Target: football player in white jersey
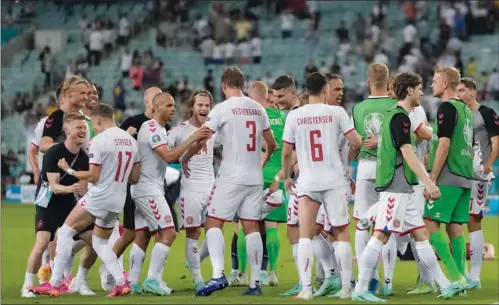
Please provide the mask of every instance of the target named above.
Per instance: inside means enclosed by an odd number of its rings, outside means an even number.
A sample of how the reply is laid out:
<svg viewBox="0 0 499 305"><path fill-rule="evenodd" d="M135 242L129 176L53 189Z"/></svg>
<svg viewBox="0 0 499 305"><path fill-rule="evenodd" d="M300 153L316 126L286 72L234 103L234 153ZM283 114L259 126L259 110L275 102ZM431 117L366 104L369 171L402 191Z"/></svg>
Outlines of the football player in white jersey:
<svg viewBox="0 0 499 305"><path fill-rule="evenodd" d="M323 205L327 216L335 232L335 236L338 241L336 254L341 265L342 290L346 297L350 293L352 272L352 252L348 230L349 216L344 184L343 167L340 157L339 136L342 132L355 150L361 146L360 138L354 129L345 110L337 106L330 106L325 104L328 94L328 87L327 78L319 73L312 73L307 78L306 85L309 96L309 104L290 112L287 119L283 137L284 144L282 162L287 192L295 193L292 188L294 183L290 176L290 169L293 146L295 146L300 170L300 175L297 180L296 193L299 200L299 209L300 237L298 247L298 258L302 290L295 298L308 300L312 299L311 268L313 260L312 239L315 233L315 223L320 205ZM322 181L317 181L316 176L322 177Z"/></svg>
<svg viewBox="0 0 499 305"><path fill-rule="evenodd" d="M208 202L215 181L213 161L214 135L206 143L204 147L194 156L186 156L189 162L183 166L184 170L181 178L180 209L182 222L182 226L186 232L185 254L194 280L196 290L202 287L204 283L201 273L201 269L198 242L200 235L202 226L204 225ZM178 125L167 132L167 141L170 148L178 147L183 143L204 124L213 105L213 96L206 90L196 90L190 100L189 105L190 118L182 122ZM183 156L180 161L182 162Z"/></svg>
<svg viewBox="0 0 499 305"><path fill-rule="evenodd" d="M175 111L175 103L171 94L160 92L153 97L153 118L143 123L137 136L140 156L141 169L139 182L131 187L131 196L136 205L135 216L135 224L136 230L149 235L145 238L138 239L137 235L131 250L131 266L129 274L129 279L133 294L144 292L163 296L171 293L159 284L162 277L165 260L176 237L176 233L170 209L164 195L164 180L167 163L173 163L177 161L191 144L199 140L210 137L211 133L203 128L195 132L174 150L169 148L164 127L167 122L174 119ZM149 240L150 233L155 236L156 242L152 250L151 259L147 276L140 289L138 283L142 265L148 245L140 242L144 240Z"/></svg>
<svg viewBox="0 0 499 305"><path fill-rule="evenodd" d="M230 67L225 69L222 75L222 88L227 100L215 106L210 113L205 125L212 133L216 133L218 139L223 147L223 158L212 193L208 208L208 217L205 224L207 244L213 268L213 277L200 289L196 292L196 296L207 296L215 291L228 287L228 282L224 273L224 239L222 229L224 222L231 221L238 215L246 237L247 251L251 273L250 287L242 294L247 295L261 295L260 278L260 271L263 252L263 245L259 230L258 222L261 218L260 212L264 202L262 169L276 148L275 140L270 130L268 117L264 108L253 100L243 95L244 77L241 71L236 67ZM262 161L261 155L262 135L267 144L267 149ZM197 146L196 151L202 150L202 146Z"/></svg>
<svg viewBox="0 0 499 305"><path fill-rule="evenodd" d="M113 107L101 103L92 113L91 117L93 125L98 134L93 140L89 152L89 171L76 171L70 168L66 160L62 159L59 162L59 167L76 178L89 182L88 192L82 197L66 219L64 225L59 229L53 273L48 287L38 292L52 296L59 296L64 266L71 254L71 246L73 237L80 231L95 222L92 238L85 238L85 242L93 247L96 252L116 280L116 288L107 296L122 296L130 293L129 285L108 240L123 208L127 182L134 183L138 181L140 170L139 155L136 141L126 132L116 127L113 116L114 112Z"/></svg>

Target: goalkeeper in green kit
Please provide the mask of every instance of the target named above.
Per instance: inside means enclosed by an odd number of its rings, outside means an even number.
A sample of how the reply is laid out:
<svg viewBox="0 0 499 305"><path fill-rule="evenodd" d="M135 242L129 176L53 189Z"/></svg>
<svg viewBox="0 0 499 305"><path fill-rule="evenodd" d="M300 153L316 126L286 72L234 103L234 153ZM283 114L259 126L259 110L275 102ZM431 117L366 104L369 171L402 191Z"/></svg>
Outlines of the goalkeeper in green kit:
<svg viewBox="0 0 499 305"><path fill-rule="evenodd" d="M271 130L277 143L277 149L267 163L263 169L264 189L269 188L272 183L279 183L279 189L284 190L284 184L276 177L281 168L282 137L284 129L285 117L279 110L275 109L267 102L268 96L268 89L264 82L258 81L254 81L250 86L248 90L249 97L261 104L266 110L269 120ZM280 242L278 230L278 223L283 223L287 221L287 205L286 202L271 212L264 220L265 231L262 235L263 243L266 247L264 249L264 257L261 270L261 279L262 285L278 286L277 269L277 264L280 248ZM239 230L237 237L237 253L239 272L237 276L233 267L229 281L232 285L239 286L244 284L247 261L246 244L245 237L238 225ZM270 271L267 275L267 261L269 266ZM265 252L267 252L268 261L265 258ZM236 237L234 234L233 244ZM233 257L235 251L232 251Z"/></svg>
<svg viewBox="0 0 499 305"><path fill-rule="evenodd" d="M431 169L430 179L438 186L441 192L441 198L435 201L426 202L424 214L426 227L430 233L430 242L443 263L451 281L466 285L465 272L466 250L466 243L464 238L462 225L468 222L472 182L473 172L473 136L474 116L465 103L457 98L457 88L460 82L460 74L455 68L444 66L435 70L432 86L434 96L439 98L443 101L437 112L433 133L430 145L428 168ZM447 239L439 229L441 223L445 223L452 250L451 254Z"/></svg>

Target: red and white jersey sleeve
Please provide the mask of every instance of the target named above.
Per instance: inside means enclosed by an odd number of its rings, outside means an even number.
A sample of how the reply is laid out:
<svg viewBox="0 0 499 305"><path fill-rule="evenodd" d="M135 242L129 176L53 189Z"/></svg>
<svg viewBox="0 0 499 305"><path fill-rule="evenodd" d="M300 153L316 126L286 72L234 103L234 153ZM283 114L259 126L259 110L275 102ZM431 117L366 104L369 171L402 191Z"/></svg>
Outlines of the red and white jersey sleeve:
<svg viewBox="0 0 499 305"><path fill-rule="evenodd" d="M414 108L409 114L409 118L411 122L411 128L413 132L415 132L424 125L427 121L425 110L422 106L418 106ZM415 143L415 152L418 159L424 165L424 159L426 151L428 144L428 140L420 140Z"/></svg>
<svg viewBox="0 0 499 305"><path fill-rule="evenodd" d="M283 137L283 141L295 145L300 170L300 174L297 181L297 191L318 191L332 189L344 186L344 169L342 159L340 155L340 137L354 129L344 109L337 106L331 106L323 104L310 104L302 107L290 113L287 118ZM316 178L321 176L321 180Z"/></svg>
<svg viewBox="0 0 499 305"><path fill-rule="evenodd" d="M102 132L93 139L89 151L89 164L100 167L99 181L94 184L89 184L88 195L91 200L95 202L100 202L102 209L109 211L118 213L122 211L123 206L126 195L126 190L129 177L134 163L136 162L138 149L136 140L125 131L117 127L112 127Z"/></svg>
<svg viewBox="0 0 499 305"><path fill-rule="evenodd" d="M154 120L148 120L142 124L142 125L137 136L137 142L139 150L141 169L139 181L136 185L132 185L131 190L132 198L136 198L151 195L164 195L164 180L167 163L157 154L155 150L162 146L168 146L166 131L164 127Z"/></svg>
<svg viewBox="0 0 499 305"><path fill-rule="evenodd" d="M209 115L205 126L214 132L223 148L223 157L218 174L218 179L225 182L244 185L259 185L263 184L263 176L260 163L261 153L261 139L263 135L263 131L269 128L269 121L265 110L260 104L245 96L240 97L233 97L216 105Z"/></svg>
<svg viewBox="0 0 499 305"><path fill-rule="evenodd" d="M40 145L45 123L48 117L49 116L46 116L41 119L34 130L33 137L31 141L31 144L35 145L37 147L41 146ZM38 166L40 170L42 169L43 159L44 154L40 150L37 157L38 159Z"/></svg>

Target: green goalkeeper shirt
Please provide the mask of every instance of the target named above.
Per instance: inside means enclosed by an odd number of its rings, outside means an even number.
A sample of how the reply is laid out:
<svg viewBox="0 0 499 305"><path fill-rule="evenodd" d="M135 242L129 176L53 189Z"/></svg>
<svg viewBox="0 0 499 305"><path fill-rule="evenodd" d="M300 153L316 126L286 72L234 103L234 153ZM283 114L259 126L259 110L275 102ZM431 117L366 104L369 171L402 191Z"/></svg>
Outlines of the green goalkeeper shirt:
<svg viewBox="0 0 499 305"><path fill-rule="evenodd" d="M285 115L281 113L281 111L268 107L266 110L269 119L270 127L275 139L277 146L277 148L263 169L263 173L264 183L272 183L276 174L280 171L282 163L281 161L282 143L282 138L284 129L285 121Z"/></svg>

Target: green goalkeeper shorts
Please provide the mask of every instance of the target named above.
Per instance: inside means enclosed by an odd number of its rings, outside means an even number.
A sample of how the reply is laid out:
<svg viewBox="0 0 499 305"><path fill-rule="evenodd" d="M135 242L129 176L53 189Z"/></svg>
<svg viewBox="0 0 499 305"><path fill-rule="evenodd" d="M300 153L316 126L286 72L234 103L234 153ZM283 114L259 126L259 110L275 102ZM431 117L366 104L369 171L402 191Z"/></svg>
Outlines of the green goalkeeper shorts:
<svg viewBox="0 0 499 305"><path fill-rule="evenodd" d="M453 186L438 186L441 192L441 197L437 200L433 202L426 202L424 214L425 219L428 219L442 223L467 223L469 218L469 209L471 197L471 189Z"/></svg>
<svg viewBox="0 0 499 305"><path fill-rule="evenodd" d="M283 223L287 222L287 201L285 188L283 183L280 183L279 189L283 190L283 195L285 199L285 200L281 206L273 210L270 214L266 216L265 221L269 221ZM264 190L268 188L269 187L271 183L265 183L264 186Z"/></svg>

